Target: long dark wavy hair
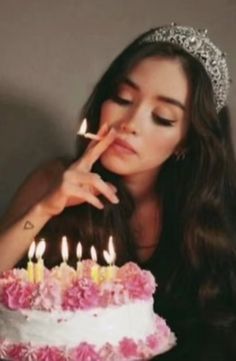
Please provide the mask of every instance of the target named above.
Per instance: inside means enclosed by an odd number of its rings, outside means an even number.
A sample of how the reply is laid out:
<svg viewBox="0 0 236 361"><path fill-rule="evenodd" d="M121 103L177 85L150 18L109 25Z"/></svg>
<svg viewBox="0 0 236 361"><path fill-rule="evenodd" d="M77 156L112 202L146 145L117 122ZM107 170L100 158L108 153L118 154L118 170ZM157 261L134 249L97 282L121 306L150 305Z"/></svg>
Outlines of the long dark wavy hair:
<svg viewBox="0 0 236 361"><path fill-rule="evenodd" d="M236 215L235 168L234 154L230 134L230 127L227 109L224 109L217 115L211 82L202 64L177 45L166 43L145 43L139 42L147 33L138 38L121 53L113 62L97 84L82 110L80 119L87 118L89 131L95 132L99 129L100 112L103 102L115 96L119 85L127 75L139 62L148 57L160 57L179 61L191 85L191 103L189 119L190 126L186 142L187 154L184 160L177 161L173 155L164 163L156 181L156 194L161 200L163 215L162 231L156 252L152 259L152 269L158 278L159 289L177 299L183 296L180 292L190 292L199 307L209 313L213 305L220 308L223 302L227 304L227 309L232 309L236 303L236 258L234 216ZM132 198L122 181L122 177L105 170L98 161L94 166L93 171L100 173L104 179L116 185L120 202L117 206L107 203L102 211L86 204L66 209L61 215L51 220L40 234L58 240L65 234L69 236L72 245L80 239L84 245L96 244L99 253L105 247L110 233L114 237L119 258L118 264L131 259L136 260L133 238L129 223L130 218L135 208ZM84 140L78 139L78 158L82 155L87 144ZM51 265L57 259L51 256Z"/></svg>

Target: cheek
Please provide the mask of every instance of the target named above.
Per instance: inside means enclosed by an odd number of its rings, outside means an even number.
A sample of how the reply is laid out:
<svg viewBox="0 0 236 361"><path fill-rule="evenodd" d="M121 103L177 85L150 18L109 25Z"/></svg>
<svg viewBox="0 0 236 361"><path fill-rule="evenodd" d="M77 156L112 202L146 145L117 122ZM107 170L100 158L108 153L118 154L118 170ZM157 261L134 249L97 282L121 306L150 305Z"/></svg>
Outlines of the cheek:
<svg viewBox="0 0 236 361"><path fill-rule="evenodd" d="M100 116L100 125L102 125L106 122L107 114L107 107L105 102L101 107Z"/></svg>
<svg viewBox="0 0 236 361"><path fill-rule="evenodd" d="M181 129L175 128L177 129L163 129L163 132L161 128L159 130L154 137L154 132L147 142L147 144L148 144L152 145L152 149L155 149L156 153L164 156L166 155L168 156L172 154L183 140L183 130Z"/></svg>
<svg viewBox="0 0 236 361"><path fill-rule="evenodd" d="M100 119L100 125L102 125L105 123L109 124L109 125L113 123L113 120L116 112L116 108L113 102L109 101L104 102L101 108Z"/></svg>

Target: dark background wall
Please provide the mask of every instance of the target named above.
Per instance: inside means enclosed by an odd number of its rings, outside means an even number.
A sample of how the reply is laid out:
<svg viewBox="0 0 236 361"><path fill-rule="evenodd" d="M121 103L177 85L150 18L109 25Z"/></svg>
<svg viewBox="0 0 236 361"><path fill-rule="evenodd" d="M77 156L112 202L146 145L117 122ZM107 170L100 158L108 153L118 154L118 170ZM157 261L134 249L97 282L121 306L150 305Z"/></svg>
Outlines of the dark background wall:
<svg viewBox="0 0 236 361"><path fill-rule="evenodd" d="M236 25L236 0L162 0L12 0L0 0L0 213L2 213L19 185L30 171L43 162L61 155L74 155L78 111L98 78L113 58L138 34L152 27L174 21L179 24L188 25L200 28L207 28L210 36L227 54L233 82L230 95L230 109L232 118L236 118L235 96L236 92L236 49L235 45ZM231 131L236 145L236 122Z"/></svg>

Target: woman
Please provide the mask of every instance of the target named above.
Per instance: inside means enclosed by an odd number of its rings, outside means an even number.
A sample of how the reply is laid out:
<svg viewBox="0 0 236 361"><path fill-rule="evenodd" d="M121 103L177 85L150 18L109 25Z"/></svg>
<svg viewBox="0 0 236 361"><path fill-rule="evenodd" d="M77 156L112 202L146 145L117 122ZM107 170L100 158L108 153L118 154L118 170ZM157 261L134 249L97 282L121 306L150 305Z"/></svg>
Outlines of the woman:
<svg viewBox="0 0 236 361"><path fill-rule="evenodd" d="M113 234L120 263L132 259L153 272L158 284L155 310L164 317L177 335L178 346L158 359L178 361L232 360L236 352L234 344L236 324L236 258L234 232L235 196L235 168L227 121L223 122L222 117L228 89L228 73L224 57L206 35L191 28L173 25L151 30L140 36L118 56L98 83L82 111L81 118L87 117L90 132L97 132L101 140L88 143L80 140L77 160L64 167L59 161L34 173L17 194L3 221L0 242L1 270L13 267L25 254L34 236L46 236L50 243L46 258L49 267L58 262L60 256L56 245L64 234L69 236L71 243L81 240L85 248L96 242L96 249L103 249L109 235Z"/></svg>

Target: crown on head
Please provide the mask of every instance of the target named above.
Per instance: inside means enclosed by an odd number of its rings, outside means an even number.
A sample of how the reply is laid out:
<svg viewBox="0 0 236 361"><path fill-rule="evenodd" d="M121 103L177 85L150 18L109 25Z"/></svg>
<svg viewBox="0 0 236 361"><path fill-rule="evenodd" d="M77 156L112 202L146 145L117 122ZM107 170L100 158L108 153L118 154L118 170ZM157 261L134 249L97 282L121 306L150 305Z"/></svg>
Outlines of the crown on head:
<svg viewBox="0 0 236 361"><path fill-rule="evenodd" d="M224 53L218 48L212 42L207 36L207 30L197 30L191 27L181 26L172 23L171 25L161 26L153 29L140 40L141 43L167 42L179 45L181 47L202 63L211 80L213 89L217 112L226 104L230 82L228 69Z"/></svg>

